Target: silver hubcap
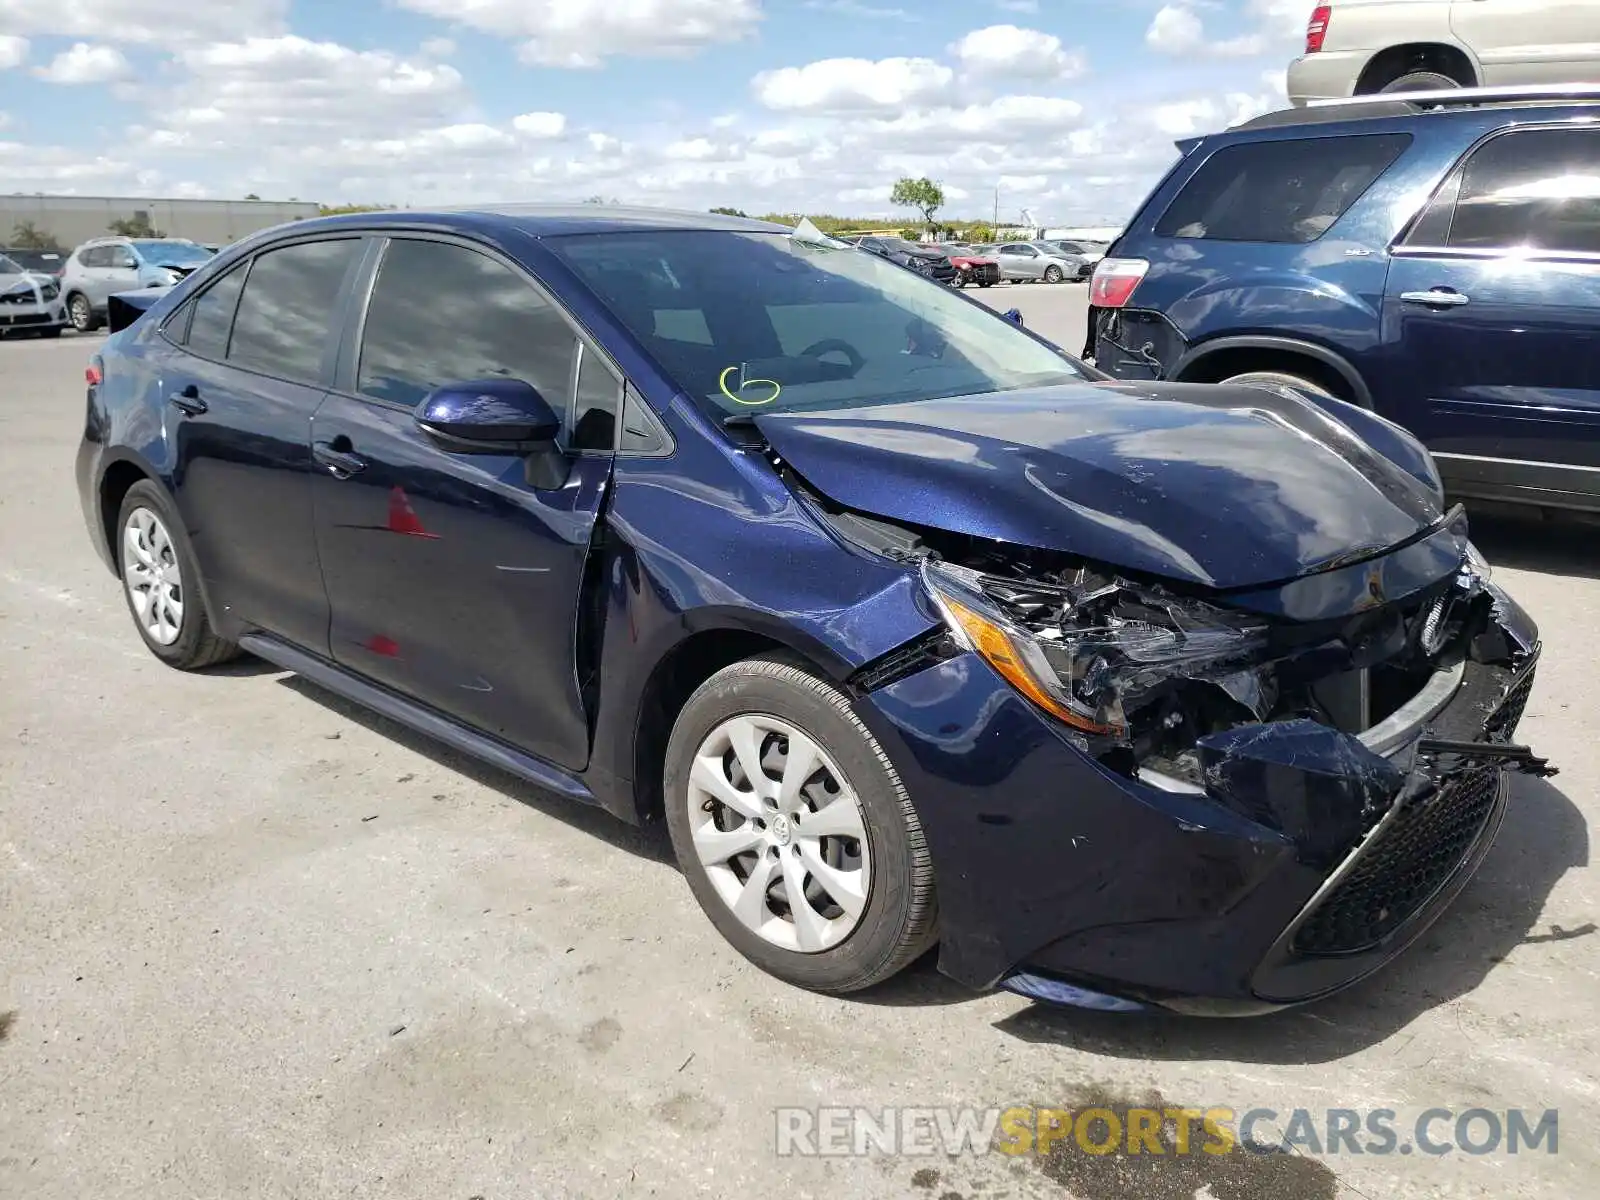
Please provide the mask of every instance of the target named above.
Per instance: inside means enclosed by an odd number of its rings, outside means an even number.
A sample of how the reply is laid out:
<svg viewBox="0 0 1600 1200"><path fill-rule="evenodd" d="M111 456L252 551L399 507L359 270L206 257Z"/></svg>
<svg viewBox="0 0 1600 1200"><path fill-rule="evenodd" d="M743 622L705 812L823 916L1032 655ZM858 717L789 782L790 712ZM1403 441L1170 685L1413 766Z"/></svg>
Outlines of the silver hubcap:
<svg viewBox="0 0 1600 1200"><path fill-rule="evenodd" d="M88 303L82 296L73 298L71 306L71 315L75 325L84 326L88 323L90 312Z"/></svg>
<svg viewBox="0 0 1600 1200"><path fill-rule="evenodd" d="M157 644L168 646L176 641L183 626L184 596L180 570L169 533L159 517L147 508L138 508L129 514L123 533L123 572L126 589L137 620L147 636Z"/></svg>
<svg viewBox="0 0 1600 1200"><path fill-rule="evenodd" d="M694 845L702 868L724 902L744 926L781 949L814 954L837 946L855 929L867 904L871 874L868 842L858 799L840 770L812 739L790 723L771 716L750 714L733 718L716 727L698 748L690 774L687 802Z"/></svg>

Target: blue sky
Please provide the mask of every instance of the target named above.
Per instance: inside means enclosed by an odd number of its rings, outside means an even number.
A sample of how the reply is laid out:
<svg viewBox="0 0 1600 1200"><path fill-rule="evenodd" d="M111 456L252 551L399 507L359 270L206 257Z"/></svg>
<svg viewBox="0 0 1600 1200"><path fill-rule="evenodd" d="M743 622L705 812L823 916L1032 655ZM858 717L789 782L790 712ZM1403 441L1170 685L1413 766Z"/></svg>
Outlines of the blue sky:
<svg viewBox="0 0 1600 1200"><path fill-rule="evenodd" d="M887 190L899 174L929 175L946 184L952 215L989 213L998 187L1004 220L1025 206L1050 223L1117 221L1172 157L1172 139L1282 104L1282 71L1301 41L1310 0L930 0L221 0L0 0L0 163L11 190L130 195L243 196L408 203L604 198L695 207L727 203L753 212L806 210L888 215Z"/></svg>

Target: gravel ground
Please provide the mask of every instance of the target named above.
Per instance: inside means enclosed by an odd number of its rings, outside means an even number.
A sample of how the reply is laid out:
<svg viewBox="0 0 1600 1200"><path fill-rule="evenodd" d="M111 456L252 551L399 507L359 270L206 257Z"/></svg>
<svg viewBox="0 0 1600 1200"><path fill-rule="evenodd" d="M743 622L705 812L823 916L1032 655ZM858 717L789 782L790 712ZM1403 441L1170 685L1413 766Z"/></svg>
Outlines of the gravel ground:
<svg viewBox="0 0 1600 1200"><path fill-rule="evenodd" d="M1523 732L1564 770L1550 784L1518 780L1507 824L1479 876L1430 934L1376 979L1316 1008L1231 1023L1038 1010L1009 995L973 995L948 984L926 964L864 998L832 1000L789 989L749 968L713 934L672 865L665 840L539 794L256 662L196 676L169 671L142 650L114 582L88 549L70 473L82 417L81 367L91 339L1 344L0 543L0 1194L38 1200L159 1196L515 1198L550 1196L1082 1197L1086 1200L1330 1200L1334 1197L1571 1197L1596 1194L1598 892L1588 844L1600 773L1593 716L1600 665L1600 586L1592 529L1486 521L1479 538L1503 578L1543 624L1548 653ZM1560 1109L1558 1154L1090 1157L1063 1144L1044 1156L781 1158L775 1152L776 1106L1121 1105L1158 1097L1171 1106L1294 1109L1344 1108ZM1031 327L1081 347L1082 287L993 288L984 300L1023 307Z"/></svg>

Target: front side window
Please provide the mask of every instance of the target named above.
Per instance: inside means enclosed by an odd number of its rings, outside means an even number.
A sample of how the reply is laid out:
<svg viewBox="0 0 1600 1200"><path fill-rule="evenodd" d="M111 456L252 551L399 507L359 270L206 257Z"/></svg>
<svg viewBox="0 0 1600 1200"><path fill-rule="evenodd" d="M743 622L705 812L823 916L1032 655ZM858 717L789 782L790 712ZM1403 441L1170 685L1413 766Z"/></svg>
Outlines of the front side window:
<svg viewBox="0 0 1600 1200"><path fill-rule="evenodd" d="M299 243L259 254L253 262L235 316L228 356L229 362L283 378L312 382L321 379L323 359L334 331L337 304L347 272L361 244L357 238Z"/></svg>
<svg viewBox="0 0 1600 1200"><path fill-rule="evenodd" d="M1544 129L1509 132L1493 138L1471 154L1431 204L1409 241L1465 249L1600 253L1600 131L1587 129Z"/></svg>
<svg viewBox="0 0 1600 1200"><path fill-rule="evenodd" d="M1374 134L1339 137L1296 138L1234 145L1217 151L1197 170L1154 227L1157 236L1187 239L1302 244L1318 240L1402 154L1412 140L1410 134Z"/></svg>
<svg viewBox="0 0 1600 1200"><path fill-rule="evenodd" d="M412 407L441 384L496 377L521 380L534 386L560 416L569 440L578 432L571 423L574 370L579 342L560 311L511 268L494 258L467 247L432 241L397 239L388 244L366 314L358 371L357 389L365 395ZM586 394L592 408L598 403L600 362L594 362ZM618 399L613 392L605 432L608 448ZM590 417L583 430L588 437L601 418Z"/></svg>
<svg viewBox="0 0 1600 1200"><path fill-rule="evenodd" d="M942 286L877 258L780 234L713 231L641 231L563 236L546 240L683 390L717 414L826 408L969 395L979 404L985 394L1082 379L1082 365L991 312Z"/></svg>

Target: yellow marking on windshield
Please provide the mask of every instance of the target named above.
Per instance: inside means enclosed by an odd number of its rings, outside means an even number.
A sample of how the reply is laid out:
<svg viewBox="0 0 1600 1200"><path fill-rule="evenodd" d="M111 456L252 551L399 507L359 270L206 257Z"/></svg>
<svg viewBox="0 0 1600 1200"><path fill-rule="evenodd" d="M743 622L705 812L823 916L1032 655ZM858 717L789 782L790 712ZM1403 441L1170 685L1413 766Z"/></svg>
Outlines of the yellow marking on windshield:
<svg viewBox="0 0 1600 1200"><path fill-rule="evenodd" d="M719 376L719 389L731 401L742 406L762 406L774 402L781 392L781 385L774 380L757 378L751 379L744 378L741 364L735 364L724 369ZM742 398L742 393L752 385L764 385L771 388L771 395L757 399ZM729 388L728 377L736 371L740 373L737 394Z"/></svg>

